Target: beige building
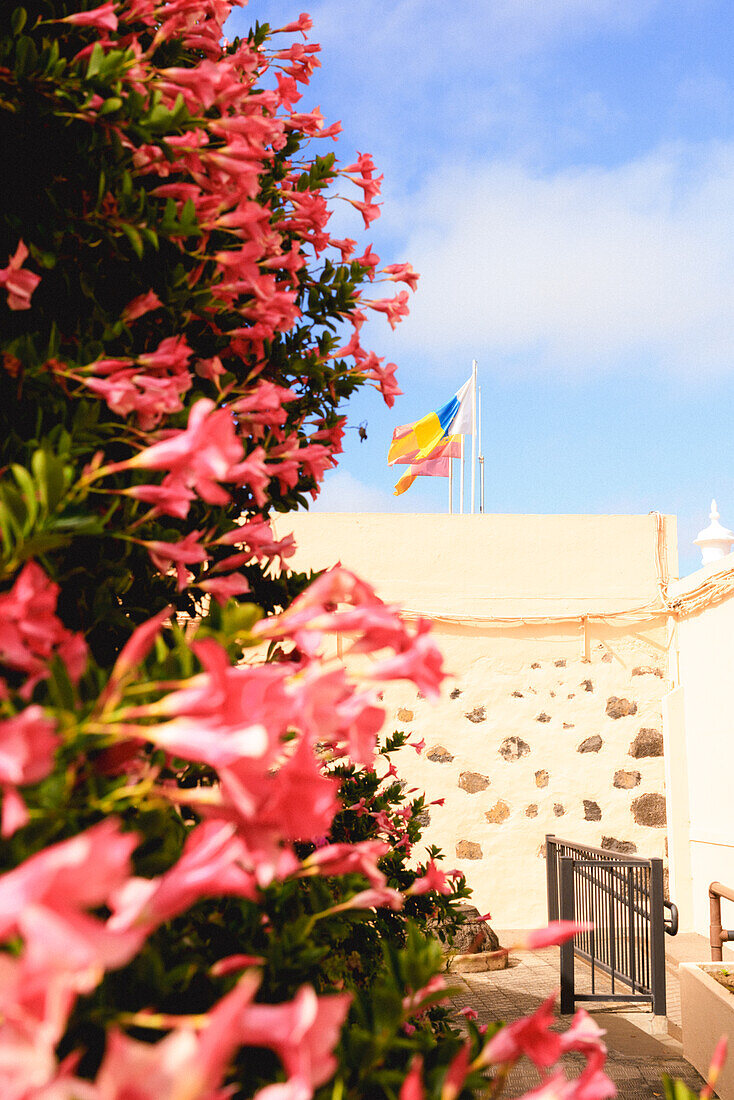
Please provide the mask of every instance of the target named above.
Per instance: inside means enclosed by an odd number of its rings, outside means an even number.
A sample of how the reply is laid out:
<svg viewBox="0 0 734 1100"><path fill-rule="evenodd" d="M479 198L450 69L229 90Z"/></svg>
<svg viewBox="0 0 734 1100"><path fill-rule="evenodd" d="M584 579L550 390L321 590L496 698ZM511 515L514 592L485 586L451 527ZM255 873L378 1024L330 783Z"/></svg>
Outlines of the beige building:
<svg viewBox="0 0 734 1100"><path fill-rule="evenodd" d="M427 744L420 755L405 747L396 763L406 781L445 805L432 807L424 839L443 848L447 866L464 870L480 910L490 911L496 927L521 928L542 925L546 919L544 844L545 833L617 851L665 857L667 850L663 701L677 681L676 627L665 596L677 573L676 518L657 515L591 516L337 514L292 514L277 521L278 535L293 531L299 548L293 567L319 569L341 562L373 584L383 599L431 620L451 676L438 703L430 703L404 684L386 687L387 729L406 729ZM688 871L680 858L675 869L681 884ZM676 770L672 788L684 786ZM676 695L671 708L683 707Z"/></svg>

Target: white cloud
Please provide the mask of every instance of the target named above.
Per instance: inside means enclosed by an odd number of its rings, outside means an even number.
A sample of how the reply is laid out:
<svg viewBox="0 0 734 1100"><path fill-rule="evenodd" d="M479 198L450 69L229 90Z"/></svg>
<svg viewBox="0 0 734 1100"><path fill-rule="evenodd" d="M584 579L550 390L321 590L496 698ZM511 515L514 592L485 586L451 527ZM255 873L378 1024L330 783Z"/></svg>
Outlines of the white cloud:
<svg viewBox="0 0 734 1100"><path fill-rule="evenodd" d="M322 489L311 510L322 512L381 512L393 510L392 504L394 497L378 488L362 483L345 470L339 469L326 478Z"/></svg>
<svg viewBox="0 0 734 1100"><path fill-rule="evenodd" d="M447 491L445 479L427 479L419 478L407 493L397 498L392 492L377 487L373 484L369 485L355 477L345 469L340 468L326 477L321 493L310 509L315 512L408 512L412 513L433 512L445 506L443 498L439 506L432 495L421 492L421 482L430 480L432 484L440 480L442 490ZM387 477L396 482L402 470L387 471ZM384 471L380 470L380 477L385 477Z"/></svg>
<svg viewBox="0 0 734 1100"><path fill-rule="evenodd" d="M482 355L488 368L497 356L510 357L520 370L580 373L642 363L682 374L731 370L734 365L734 143L701 147L671 146L617 168L566 169L543 177L516 163L496 163L460 170L446 168L432 176L419 193L385 211L394 231L402 224L410 230L400 251L423 276L408 319L398 332L396 354L410 348L438 362L455 362L456 353Z"/></svg>
<svg viewBox="0 0 734 1100"><path fill-rule="evenodd" d="M465 66L481 62L486 69L549 49L561 42L574 41L593 33L631 30L644 22L661 0L468 0L450 7L432 0L374 0L369 4L345 6L342 0L325 0L311 5L315 36L327 48L337 45L352 57L361 69L368 58L370 64L388 68L397 51L408 70L401 75L412 78L417 72L425 79L434 67Z"/></svg>

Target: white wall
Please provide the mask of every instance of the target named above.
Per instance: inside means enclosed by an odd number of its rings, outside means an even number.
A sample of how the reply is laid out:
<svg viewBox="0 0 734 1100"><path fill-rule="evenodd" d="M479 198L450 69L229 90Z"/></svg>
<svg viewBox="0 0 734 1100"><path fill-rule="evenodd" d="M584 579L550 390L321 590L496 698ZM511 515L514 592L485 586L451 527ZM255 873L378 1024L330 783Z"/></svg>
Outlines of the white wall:
<svg viewBox="0 0 734 1100"><path fill-rule="evenodd" d="M671 765L679 775L672 781L679 793L674 811L677 821L689 823L671 841L671 858L678 869L678 890L692 929L708 937L709 914L707 885L715 879L734 889L734 791L728 770L734 741L734 590L724 594L722 599L693 614L685 614L685 597L704 583L722 581L734 567L733 554L670 586L670 599L682 601L682 613L677 627L678 673L683 714L671 724ZM734 905L725 901L722 906L723 924L734 929Z"/></svg>

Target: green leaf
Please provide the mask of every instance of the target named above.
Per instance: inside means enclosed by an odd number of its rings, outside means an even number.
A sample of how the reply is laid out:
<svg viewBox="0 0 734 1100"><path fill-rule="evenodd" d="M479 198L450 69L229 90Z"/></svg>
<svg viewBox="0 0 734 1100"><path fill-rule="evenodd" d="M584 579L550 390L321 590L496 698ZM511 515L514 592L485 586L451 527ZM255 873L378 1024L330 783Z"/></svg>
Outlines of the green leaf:
<svg viewBox="0 0 734 1100"><path fill-rule="evenodd" d="M11 469L16 480L23 495L28 514L27 527L29 531L35 523L38 513L38 502L36 486L30 474L26 468L17 464L12 464Z"/></svg>
<svg viewBox="0 0 734 1100"><path fill-rule="evenodd" d="M13 34L17 36L21 34L27 20L27 12L25 8L21 7L17 7L13 12L11 18L11 27Z"/></svg>
<svg viewBox="0 0 734 1100"><path fill-rule="evenodd" d="M38 52L34 42L29 36L21 36L18 40L16 51L16 58L14 70L17 76L21 77L29 75L36 67L38 60Z"/></svg>
<svg viewBox="0 0 734 1100"><path fill-rule="evenodd" d="M97 117L103 117L116 111L120 110L123 105L123 101L121 97L117 96L112 96L105 100L97 113Z"/></svg>
<svg viewBox="0 0 734 1100"><path fill-rule="evenodd" d="M104 51L99 42L95 42L94 46L90 55L87 69L86 78L89 79L98 74L101 66L104 60Z"/></svg>
<svg viewBox="0 0 734 1100"><path fill-rule="evenodd" d="M139 231L133 226L122 222L120 227L125 235L128 239L138 259L142 259L144 248L142 238Z"/></svg>

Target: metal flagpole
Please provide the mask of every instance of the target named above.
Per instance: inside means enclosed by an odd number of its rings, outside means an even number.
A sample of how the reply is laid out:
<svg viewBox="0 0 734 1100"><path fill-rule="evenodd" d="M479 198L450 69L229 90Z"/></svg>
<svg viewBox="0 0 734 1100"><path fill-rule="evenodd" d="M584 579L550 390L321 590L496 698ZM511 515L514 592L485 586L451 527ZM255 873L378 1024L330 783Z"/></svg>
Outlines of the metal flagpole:
<svg viewBox="0 0 734 1100"><path fill-rule="evenodd" d="M460 437L461 441L460 448L460 491L459 495L460 505L459 510L462 515L464 512L464 487L465 475L465 450L464 441L465 437L463 432Z"/></svg>
<svg viewBox="0 0 734 1100"><path fill-rule="evenodd" d="M449 475L448 482L449 480L448 491L448 510L449 514L453 514L453 458L449 456Z"/></svg>
<svg viewBox="0 0 734 1100"><path fill-rule="evenodd" d="M478 389L478 446L479 454L478 458L479 466L480 483L479 490L479 512L484 513L484 457L482 451L482 408L481 395L482 397L481 385Z"/></svg>
<svg viewBox="0 0 734 1100"><path fill-rule="evenodd" d="M471 506L470 510L472 514L475 512L475 486L477 459L477 362L474 358L472 362L472 436L471 459Z"/></svg>

